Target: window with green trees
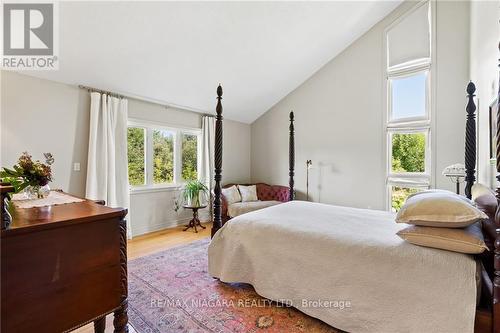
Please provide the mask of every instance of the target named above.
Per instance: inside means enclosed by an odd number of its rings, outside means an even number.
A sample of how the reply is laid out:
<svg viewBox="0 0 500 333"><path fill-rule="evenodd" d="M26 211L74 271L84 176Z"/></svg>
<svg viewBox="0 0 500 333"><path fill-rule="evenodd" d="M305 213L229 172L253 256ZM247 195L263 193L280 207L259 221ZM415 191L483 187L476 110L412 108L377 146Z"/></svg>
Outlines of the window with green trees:
<svg viewBox="0 0 500 333"><path fill-rule="evenodd" d="M187 130L161 126L141 121L135 121L129 120L129 125L127 133L128 145L128 164L129 184L133 187L144 187L146 188L150 186L159 187L166 185L176 185L188 180L196 180L199 174L198 170L199 152L199 138L201 134L201 130Z"/></svg>
<svg viewBox="0 0 500 333"><path fill-rule="evenodd" d="M196 135L186 134L182 134L182 180L196 180L198 177L197 171L198 151L198 138Z"/></svg>
<svg viewBox="0 0 500 333"><path fill-rule="evenodd" d="M145 129L136 127L129 127L127 132L128 146L128 167L129 183L134 186L141 185L145 185Z"/></svg>
<svg viewBox="0 0 500 333"><path fill-rule="evenodd" d="M174 133L169 131L161 130L153 130L153 181L155 184L170 183L174 182Z"/></svg>
<svg viewBox="0 0 500 333"><path fill-rule="evenodd" d="M434 115L434 107L433 85L436 79L433 70L433 60L435 56L432 46L436 31L431 22L436 18L431 2L421 2L415 5L396 20L385 28L384 37L385 66L382 78L384 82L384 109L386 144L386 209L390 211L398 211L404 203L409 195L429 188L432 184L434 170L431 152L435 146L432 123ZM412 38L415 42L408 45L408 38Z"/></svg>
<svg viewBox="0 0 500 333"><path fill-rule="evenodd" d="M425 143L426 139L424 133L394 133L391 138L392 154L392 159L391 163L392 167L392 173L421 173L425 172Z"/></svg>
<svg viewBox="0 0 500 333"><path fill-rule="evenodd" d="M395 212L399 211L399 210L405 202L407 198L407 197L420 191L420 189L415 188L403 187L393 186L391 190L391 199L392 211Z"/></svg>

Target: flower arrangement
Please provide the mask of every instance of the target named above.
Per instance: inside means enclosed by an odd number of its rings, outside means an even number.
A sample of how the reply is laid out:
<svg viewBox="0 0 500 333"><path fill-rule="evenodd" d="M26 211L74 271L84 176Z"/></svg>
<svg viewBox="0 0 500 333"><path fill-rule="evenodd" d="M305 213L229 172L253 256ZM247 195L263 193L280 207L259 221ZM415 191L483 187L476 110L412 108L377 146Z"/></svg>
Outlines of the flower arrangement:
<svg viewBox="0 0 500 333"><path fill-rule="evenodd" d="M11 184L14 188L14 192L17 193L24 190L31 190L39 197L44 197L44 193L41 190L42 187L46 187L52 180L52 171L51 166L54 162L54 159L51 153L44 153L45 163L43 163L38 160L34 161L29 153L25 152L19 157L17 164L10 169L4 167L0 172L0 177L3 181Z"/></svg>

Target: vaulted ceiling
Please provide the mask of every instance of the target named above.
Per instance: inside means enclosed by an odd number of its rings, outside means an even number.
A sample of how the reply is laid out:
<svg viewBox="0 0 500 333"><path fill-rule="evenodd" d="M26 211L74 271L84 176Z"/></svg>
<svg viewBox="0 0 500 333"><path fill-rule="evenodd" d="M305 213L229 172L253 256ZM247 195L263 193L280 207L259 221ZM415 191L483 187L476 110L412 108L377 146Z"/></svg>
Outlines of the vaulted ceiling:
<svg viewBox="0 0 500 333"><path fill-rule="evenodd" d="M59 53L59 70L27 73L34 76L71 84L81 84L125 94L146 98L200 112L214 112L217 83L222 83L224 90L224 115L229 119L251 123L298 86L395 8L402 1L337 1L333 2L60 2Z"/></svg>

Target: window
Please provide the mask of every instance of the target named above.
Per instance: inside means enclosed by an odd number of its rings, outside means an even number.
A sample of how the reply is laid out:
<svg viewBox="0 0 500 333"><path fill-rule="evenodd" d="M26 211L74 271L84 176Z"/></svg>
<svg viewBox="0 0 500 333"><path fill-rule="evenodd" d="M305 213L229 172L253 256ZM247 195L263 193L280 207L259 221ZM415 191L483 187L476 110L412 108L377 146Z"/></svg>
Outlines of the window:
<svg viewBox="0 0 500 333"><path fill-rule="evenodd" d="M419 72L406 76L389 78L391 90L390 120L392 121L425 119L427 109L426 105L427 97L427 71L425 72Z"/></svg>
<svg viewBox="0 0 500 333"><path fill-rule="evenodd" d="M393 212L397 212L401 208L405 201L406 201L407 197L420 191L420 189L416 188L406 187L392 186L391 189L391 209Z"/></svg>
<svg viewBox="0 0 500 333"><path fill-rule="evenodd" d="M398 20L386 30L386 50L387 64L385 81L386 91L386 124L385 128L387 144L387 174L386 178L387 188L387 210L398 211L409 195L430 187L431 183L431 124L431 71L432 65L430 33L431 29L430 20L430 5L428 1L419 4L410 12ZM415 43L408 47L408 41L406 37L415 39Z"/></svg>
<svg viewBox="0 0 500 333"><path fill-rule="evenodd" d="M426 132L417 131L412 133L400 132L389 132L390 138L390 145L391 147L390 152L391 170L390 174L403 174L408 173L419 174L425 174L426 170L426 149L427 137Z"/></svg>
<svg viewBox="0 0 500 333"><path fill-rule="evenodd" d="M129 127L127 135L128 143L128 167L129 181L130 185L145 185L145 132L144 128L133 127Z"/></svg>
<svg viewBox="0 0 500 333"><path fill-rule="evenodd" d="M198 178L197 166L198 154L198 136L190 134L183 134L182 137L182 180L194 180Z"/></svg>
<svg viewBox="0 0 500 333"><path fill-rule="evenodd" d="M153 184L168 184L174 182L174 138L175 132L164 130L159 130L153 129Z"/></svg>
<svg viewBox="0 0 500 333"><path fill-rule="evenodd" d="M129 182L133 190L176 186L186 181L198 179L199 173L198 169L199 165L200 139L201 131L197 129L183 129L137 120L129 120L128 133L128 164Z"/></svg>

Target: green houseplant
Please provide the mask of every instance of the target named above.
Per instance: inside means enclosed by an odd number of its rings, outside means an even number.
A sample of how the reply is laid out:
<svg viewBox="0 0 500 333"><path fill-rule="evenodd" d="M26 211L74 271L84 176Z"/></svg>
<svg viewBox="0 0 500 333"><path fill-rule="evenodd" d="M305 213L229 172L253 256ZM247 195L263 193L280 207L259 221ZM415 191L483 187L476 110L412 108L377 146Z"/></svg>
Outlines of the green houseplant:
<svg viewBox="0 0 500 333"><path fill-rule="evenodd" d="M197 180L193 180L187 182L183 190L182 195L185 204L189 206L195 206L193 207L201 206L206 200L209 191L206 185L201 182L202 181Z"/></svg>

